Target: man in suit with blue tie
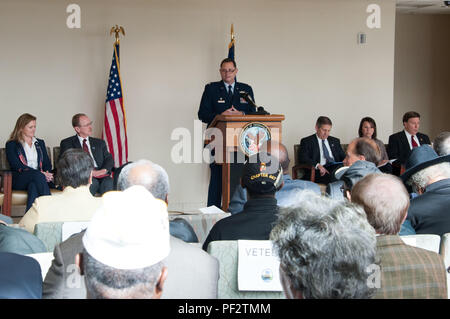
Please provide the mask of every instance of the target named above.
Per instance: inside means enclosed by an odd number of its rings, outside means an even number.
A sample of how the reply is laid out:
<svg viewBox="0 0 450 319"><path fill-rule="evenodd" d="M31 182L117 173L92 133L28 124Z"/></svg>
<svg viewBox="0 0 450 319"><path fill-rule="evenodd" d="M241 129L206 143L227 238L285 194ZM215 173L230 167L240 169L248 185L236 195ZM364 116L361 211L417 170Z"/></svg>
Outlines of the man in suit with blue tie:
<svg viewBox="0 0 450 319"><path fill-rule="evenodd" d="M221 62L219 70L222 80L217 82L212 82L206 85L202 96L198 114L198 118L209 126L216 115L244 115L250 113L255 112L254 107L243 98L240 93L245 92L254 101L253 91L251 86L236 81L236 75L238 71L236 63L233 59L227 58ZM210 164L211 170L211 175L208 193L208 206L214 205L221 208L222 186L222 167L214 162ZM214 156L214 149L210 155Z"/></svg>
<svg viewBox="0 0 450 319"><path fill-rule="evenodd" d="M332 122L327 116L320 116L315 123L316 134L301 139L298 157L300 163L314 166L316 173L315 183L320 183L327 184L334 180L332 172L343 164L341 163L346 156L341 146L340 139L330 136L330 132L332 127Z"/></svg>

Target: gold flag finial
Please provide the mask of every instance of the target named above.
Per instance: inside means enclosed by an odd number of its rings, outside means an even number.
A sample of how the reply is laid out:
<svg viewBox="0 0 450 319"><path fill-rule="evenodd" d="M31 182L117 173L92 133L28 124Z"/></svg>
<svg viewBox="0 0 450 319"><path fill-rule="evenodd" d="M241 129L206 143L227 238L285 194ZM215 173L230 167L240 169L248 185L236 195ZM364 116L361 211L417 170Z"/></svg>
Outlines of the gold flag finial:
<svg viewBox="0 0 450 319"><path fill-rule="evenodd" d="M231 40L232 42L235 38L234 31L233 22L231 25Z"/></svg>
<svg viewBox="0 0 450 319"><path fill-rule="evenodd" d="M120 31L125 37L125 32L123 27L121 26L116 25L112 27L110 31L110 35L113 35L111 34L115 33L115 42L117 45L120 41L119 42L119 37Z"/></svg>

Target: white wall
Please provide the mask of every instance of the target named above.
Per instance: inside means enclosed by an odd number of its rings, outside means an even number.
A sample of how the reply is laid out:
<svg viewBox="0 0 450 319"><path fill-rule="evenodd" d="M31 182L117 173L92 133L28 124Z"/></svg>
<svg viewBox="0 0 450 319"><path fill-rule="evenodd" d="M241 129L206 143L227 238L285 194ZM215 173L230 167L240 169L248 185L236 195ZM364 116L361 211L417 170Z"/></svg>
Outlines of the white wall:
<svg viewBox="0 0 450 319"><path fill-rule="evenodd" d="M4 144L18 116L26 111L38 116L38 137L45 139L50 146L56 146L62 138L73 134L70 122L72 114L87 112L94 121L96 137L101 133L108 70L111 62L113 38L108 35L111 26L117 24L125 26L126 37L121 40L121 64L128 124L129 160L148 158L166 167L171 180L170 209L193 209L206 204L209 170L207 164L174 164L169 156L175 142L170 140L171 132L178 127L193 128L201 95L205 84L219 79L218 64L227 54L230 24L234 23L237 40L236 55L239 70L238 80L252 85L257 103L275 114L285 114L286 119L283 124L283 141L288 147L293 160L293 144L312 132L318 115L327 115L334 121L333 134L347 144L356 135L360 117L371 116L377 120L380 138L385 140L392 133L395 5L393 0L380 0L382 29L368 29L366 7L374 1L356 0L276 0L218 1L214 0L106 1L73 1L80 5L82 16L81 29L67 29L66 24L68 1L34 0L0 0L0 28L3 32L0 54L2 116L0 120L0 144ZM357 32L367 33L368 44L357 45Z"/></svg>
<svg viewBox="0 0 450 319"><path fill-rule="evenodd" d="M432 140L439 132L450 129L449 119L450 115L450 44L448 40L448 30L450 30L450 15L414 15L398 14L396 20L395 56L394 131L403 130L402 117L405 112L413 110L421 113L421 126L420 131L429 135Z"/></svg>

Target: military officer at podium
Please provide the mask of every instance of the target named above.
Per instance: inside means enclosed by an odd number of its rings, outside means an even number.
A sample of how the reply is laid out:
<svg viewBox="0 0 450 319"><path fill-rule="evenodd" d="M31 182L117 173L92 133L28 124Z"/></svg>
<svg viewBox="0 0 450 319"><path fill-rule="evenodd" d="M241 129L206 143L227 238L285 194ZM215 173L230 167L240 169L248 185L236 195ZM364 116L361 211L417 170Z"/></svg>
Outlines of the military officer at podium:
<svg viewBox="0 0 450 319"><path fill-rule="evenodd" d="M209 126L216 115L244 115L255 111L253 106L249 104L243 96L248 94L254 102L253 90L249 85L235 81L236 75L238 71L235 61L229 58L225 58L221 63L219 69L222 80L217 82L212 82L206 85L202 96L198 114L199 119ZM222 186L222 167L214 162L210 164L211 170L211 175L208 193L208 206L214 205L221 208ZM211 154L214 155L214 149Z"/></svg>

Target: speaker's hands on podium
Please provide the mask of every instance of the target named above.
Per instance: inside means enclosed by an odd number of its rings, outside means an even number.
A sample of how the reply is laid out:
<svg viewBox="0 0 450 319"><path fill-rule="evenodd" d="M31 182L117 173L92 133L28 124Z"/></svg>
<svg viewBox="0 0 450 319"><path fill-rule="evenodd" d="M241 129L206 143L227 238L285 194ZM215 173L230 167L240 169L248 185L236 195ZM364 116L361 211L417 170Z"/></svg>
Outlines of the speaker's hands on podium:
<svg viewBox="0 0 450 319"><path fill-rule="evenodd" d="M221 113L221 115L244 115L244 112L242 112L238 110L232 106L230 108Z"/></svg>

